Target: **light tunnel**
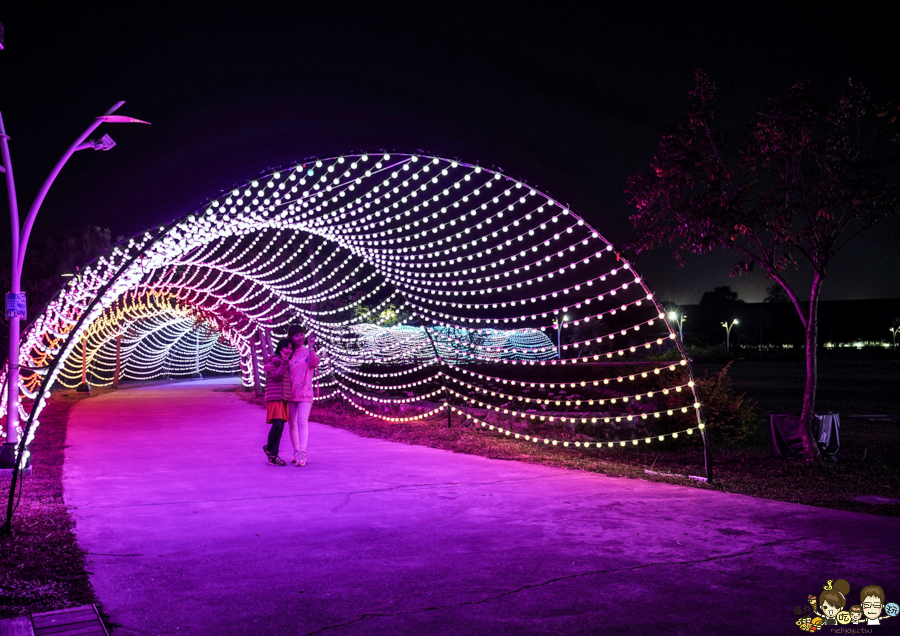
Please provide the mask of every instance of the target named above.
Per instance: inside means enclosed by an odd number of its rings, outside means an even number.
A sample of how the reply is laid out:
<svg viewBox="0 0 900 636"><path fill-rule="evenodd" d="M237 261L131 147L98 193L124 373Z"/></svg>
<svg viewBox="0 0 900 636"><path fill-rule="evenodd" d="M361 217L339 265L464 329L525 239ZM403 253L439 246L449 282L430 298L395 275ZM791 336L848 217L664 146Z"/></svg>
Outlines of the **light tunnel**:
<svg viewBox="0 0 900 636"><path fill-rule="evenodd" d="M261 384L263 358L295 321L319 336L321 363L316 400L340 399L365 413L397 422L448 412L490 432L540 443L587 448L612 448L702 433L705 425L697 390L680 342L646 283L602 235L571 210L535 188L498 171L455 160L423 155L377 153L315 159L250 180L169 225L151 228L112 248L66 285L22 335L19 413L23 428L30 418L32 438L52 386L76 387L84 374L95 384L110 384L117 372L123 380L189 376L195 373L239 373L245 386Z"/></svg>

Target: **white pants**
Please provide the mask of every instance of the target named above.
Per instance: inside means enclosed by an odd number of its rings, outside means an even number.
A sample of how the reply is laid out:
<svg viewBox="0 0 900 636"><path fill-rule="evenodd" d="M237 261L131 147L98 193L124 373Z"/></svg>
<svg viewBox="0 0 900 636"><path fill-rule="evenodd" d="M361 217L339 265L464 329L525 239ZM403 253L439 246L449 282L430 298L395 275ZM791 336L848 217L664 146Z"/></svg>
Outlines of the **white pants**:
<svg viewBox="0 0 900 636"><path fill-rule="evenodd" d="M310 402L289 402L289 433L294 452L305 451L307 447L308 437L308 421L312 403Z"/></svg>

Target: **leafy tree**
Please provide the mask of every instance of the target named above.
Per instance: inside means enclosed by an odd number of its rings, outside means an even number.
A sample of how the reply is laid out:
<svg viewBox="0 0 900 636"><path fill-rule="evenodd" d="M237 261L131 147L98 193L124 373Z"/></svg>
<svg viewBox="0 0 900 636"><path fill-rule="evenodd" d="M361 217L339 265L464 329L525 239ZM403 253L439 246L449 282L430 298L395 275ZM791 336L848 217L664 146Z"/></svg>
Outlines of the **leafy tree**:
<svg viewBox="0 0 900 636"><path fill-rule="evenodd" d="M393 303L389 303L386 307L382 307L381 311L375 312L372 307L363 304L354 306L353 313L357 317L362 316L366 317L367 321L388 328L407 322L409 312L404 310L398 309Z"/></svg>
<svg viewBox="0 0 900 636"><path fill-rule="evenodd" d="M767 110L758 115L741 147L735 151L724 144L724 135L714 127L713 84L701 70L697 72L695 89L688 94L694 105L678 132L663 137L649 172L629 177L626 194L638 211L631 218L640 235L631 247L639 252L668 243L680 265L683 252L702 253L720 248L736 252L741 257L731 274L751 273L757 266L782 288L794 306L805 331L807 376L802 405L805 455L811 460L821 457L812 435L817 379L818 302L828 267L848 242L864 230L897 213L900 206L900 172L892 105L875 108L864 86L847 79L835 104L825 101L808 82L795 84L784 97L769 100ZM786 280L787 270L805 267L813 274L804 304L802 290Z"/></svg>
<svg viewBox="0 0 900 636"><path fill-rule="evenodd" d="M711 374L707 372L701 377L697 377L697 385L704 407L706 417L715 425L721 436L728 443L739 445L749 442L757 429L759 422L758 405L741 393L736 393L733 387L731 378L728 374L732 362L730 361L720 371ZM669 397L669 408L677 408L680 404L677 397Z"/></svg>
<svg viewBox="0 0 900 636"><path fill-rule="evenodd" d="M77 274L79 270L112 247L114 243L110 229L96 226L82 226L49 237L38 243L31 244L28 249L22 275L21 286L26 295L28 312L25 325L35 319L45 306L66 282L62 274ZM0 287L6 290L10 289L11 271L6 258L0 269ZM4 322L0 331L0 357L8 357L8 323Z"/></svg>
<svg viewBox="0 0 900 636"><path fill-rule="evenodd" d="M698 327L706 333L717 335L710 342L720 342L719 337L724 343L724 333L721 326L723 322L728 323L739 317L742 325L747 323L742 310L746 303L738 297L738 293L727 286L717 286L712 290L704 293L700 301L700 317L698 321Z"/></svg>
<svg viewBox="0 0 900 636"><path fill-rule="evenodd" d="M777 303L790 302L790 299L782 286L776 283L774 283L767 287L767 294L763 301L767 303Z"/></svg>
<svg viewBox="0 0 900 636"><path fill-rule="evenodd" d="M700 302L701 306L714 306L731 308L741 302L738 293L730 288L730 286L717 286L712 290L704 293Z"/></svg>

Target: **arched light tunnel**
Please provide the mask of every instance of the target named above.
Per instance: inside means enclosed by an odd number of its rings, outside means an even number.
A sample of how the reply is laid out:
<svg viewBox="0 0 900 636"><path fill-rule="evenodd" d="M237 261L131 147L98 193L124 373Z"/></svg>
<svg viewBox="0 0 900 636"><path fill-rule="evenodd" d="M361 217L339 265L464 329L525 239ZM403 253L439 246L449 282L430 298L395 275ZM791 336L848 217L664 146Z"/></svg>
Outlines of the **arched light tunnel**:
<svg viewBox="0 0 900 636"><path fill-rule="evenodd" d="M23 429L30 420L32 438L51 386L78 386L84 370L94 384L111 384L114 378L186 377L196 373L239 373L247 387L259 382L263 357L295 321L318 335L321 359L317 401L339 397L364 412L391 421L424 417L446 409L487 430L535 442L587 448L635 445L705 431L700 402L688 362L676 334L644 280L599 232L568 208L529 185L497 171L450 159L419 155L377 153L316 159L251 180L167 226L152 228L112 248L63 288L23 335L19 411ZM575 440L562 429L588 431L593 442ZM540 426L540 432L523 432L522 422Z"/></svg>

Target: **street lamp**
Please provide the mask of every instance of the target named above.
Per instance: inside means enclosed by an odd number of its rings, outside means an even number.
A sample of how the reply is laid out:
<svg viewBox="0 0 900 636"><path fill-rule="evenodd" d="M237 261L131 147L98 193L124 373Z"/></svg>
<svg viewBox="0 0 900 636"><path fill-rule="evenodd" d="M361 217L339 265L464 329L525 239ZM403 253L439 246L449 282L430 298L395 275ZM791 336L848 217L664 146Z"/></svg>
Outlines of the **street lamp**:
<svg viewBox="0 0 900 636"><path fill-rule="evenodd" d="M0 114L0 151L2 155L2 165L0 169L5 175L10 208L12 255L10 292L6 294L6 316L9 321L9 351L7 381L8 394L7 405L7 439L0 449L0 468L13 468L16 463L15 447L18 441L18 424L20 336L20 321L26 317L27 312L25 295L21 290L22 269L29 238L35 219L48 192L62 168L75 152L89 148L106 151L115 146L115 142L106 134L99 140L88 140L89 136L103 123L149 123L137 119L112 114L125 103L118 102L98 118L81 134L63 155L49 174L31 205L21 231L15 186L9 149L9 140Z"/></svg>
<svg viewBox="0 0 900 636"><path fill-rule="evenodd" d="M900 332L900 325L897 325L899 326L893 328L889 328L889 330L892 336L893 340L893 345L895 349L897 345L896 339L897 339L898 332Z"/></svg>
<svg viewBox="0 0 900 636"><path fill-rule="evenodd" d="M733 326L738 324L738 319L733 319L731 323L722 322L721 324L726 330L726 348L730 350L730 332Z"/></svg>
<svg viewBox="0 0 900 636"><path fill-rule="evenodd" d="M565 314L561 316L557 315L555 321L555 326L557 326L557 341L558 359L561 359L561 324L569 319Z"/></svg>
<svg viewBox="0 0 900 636"><path fill-rule="evenodd" d="M683 342L682 326L686 316L682 313L674 311L669 311L668 316L669 320L677 325L679 334L679 340Z"/></svg>

